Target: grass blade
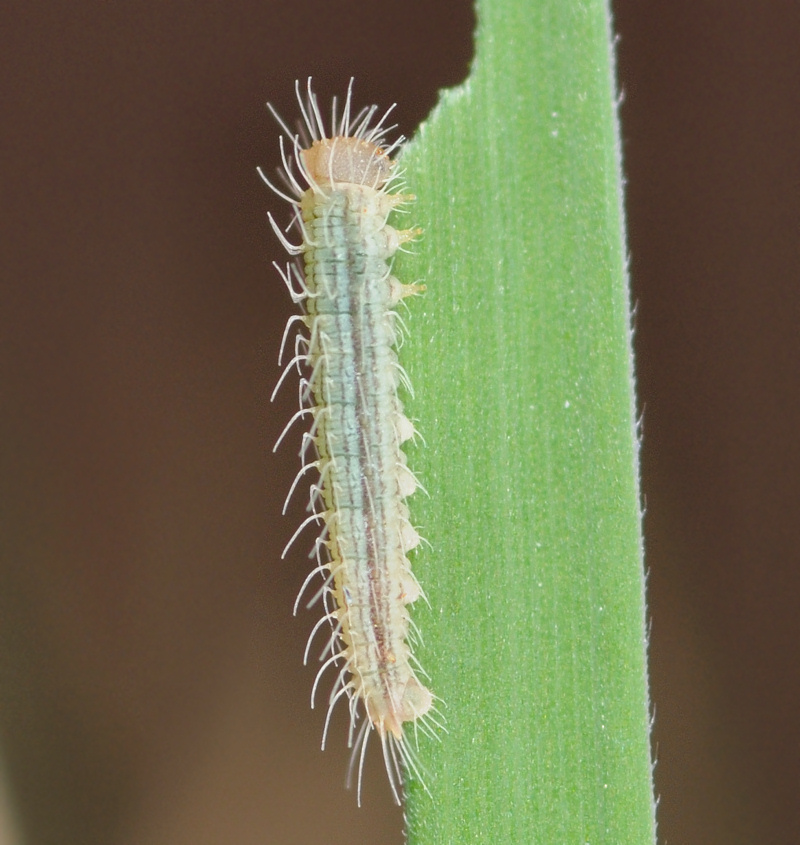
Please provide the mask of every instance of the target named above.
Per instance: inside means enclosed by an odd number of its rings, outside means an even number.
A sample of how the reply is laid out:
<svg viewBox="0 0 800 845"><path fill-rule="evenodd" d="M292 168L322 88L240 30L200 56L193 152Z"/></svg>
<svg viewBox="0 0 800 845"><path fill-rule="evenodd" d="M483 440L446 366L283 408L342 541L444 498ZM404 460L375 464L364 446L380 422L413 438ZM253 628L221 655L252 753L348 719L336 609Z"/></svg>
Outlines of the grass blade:
<svg viewBox="0 0 800 845"><path fill-rule="evenodd" d="M565 3L561 0L481 0L475 69L465 86L448 93L402 157L409 185L418 197L414 217L426 234L396 266L399 278L427 282L427 295L410 304L410 339L401 352L417 394L405 402L428 444L409 450L409 461L432 496L414 496L412 515L434 548L417 554L414 566L432 605L414 610L426 642L419 655L443 701L448 730L439 743L420 736L420 755L433 801L411 777L408 811L411 844L460 843L653 843L654 830L645 652L644 591L631 347L609 13L605 2Z"/></svg>

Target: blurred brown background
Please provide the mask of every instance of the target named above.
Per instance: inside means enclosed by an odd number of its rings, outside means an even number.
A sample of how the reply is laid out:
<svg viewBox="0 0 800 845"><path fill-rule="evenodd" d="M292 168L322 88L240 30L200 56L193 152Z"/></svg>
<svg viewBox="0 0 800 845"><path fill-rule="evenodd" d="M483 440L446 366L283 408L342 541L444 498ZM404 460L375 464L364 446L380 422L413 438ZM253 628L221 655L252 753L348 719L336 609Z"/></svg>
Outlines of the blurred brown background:
<svg viewBox="0 0 800 845"><path fill-rule="evenodd" d="M291 447L276 460L269 450L294 404L292 388L269 407L278 338L292 306L269 263L281 255L265 217L281 206L257 180L254 166L276 167L276 131L264 101L293 116L292 81L311 74L324 101L356 75L358 102L398 103L400 126L409 133L436 102L436 91L464 79L471 56L472 13L468 2L191 2L91 3L4 3L0 23L0 737L20 839L0 831L3 844L401 843L402 817L391 804L376 755L362 811L341 787L347 754L341 719L324 755L317 750L324 712L307 711L312 671L299 665L312 615L289 613L306 567L301 554L278 560L295 518L275 522L297 460ZM800 163L800 7L794 2L615 2L636 328L640 404L644 411L644 473L660 842L689 845L796 844L800 826L799 481Z"/></svg>

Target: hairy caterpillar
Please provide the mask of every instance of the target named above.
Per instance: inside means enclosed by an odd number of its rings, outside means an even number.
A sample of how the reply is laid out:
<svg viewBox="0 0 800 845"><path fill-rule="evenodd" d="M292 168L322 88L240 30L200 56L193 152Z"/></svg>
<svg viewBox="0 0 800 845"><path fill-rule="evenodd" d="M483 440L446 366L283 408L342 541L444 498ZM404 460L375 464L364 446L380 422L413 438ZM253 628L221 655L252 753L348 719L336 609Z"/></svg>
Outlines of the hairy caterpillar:
<svg viewBox="0 0 800 845"><path fill-rule="evenodd" d="M351 759L349 780L357 764L359 805L365 754L370 733L377 730L394 799L400 804L403 765L422 781L405 723L432 735L437 722L433 695L418 678L423 672L411 652L416 632L408 608L422 593L406 555L421 541L410 521L405 500L420 485L407 466L401 444L416 434L398 399L398 385L410 387L406 373L398 363L395 348L405 327L395 308L401 300L424 289L418 284L403 284L391 274L391 258L401 246L419 234L419 229L396 230L386 222L394 209L415 199L405 192L391 156L403 145L402 136L389 143L388 111L378 119L376 105L351 113L352 79L341 115L334 98L329 135L309 79L305 94L295 85L303 123L298 135L270 108L285 133L281 138L282 176L289 193L276 187L258 170L267 185L293 207L293 223L303 242L294 246L270 215L271 226L288 253L303 259L278 269L294 302L302 305L304 313L290 318L281 344L280 365L291 327L305 326L295 337L295 354L279 379L276 392L291 369L306 367L300 381L300 407L278 440L276 449L295 420L311 418L310 429L302 436L301 465L286 502L308 471L315 470L319 477L310 487L309 516L296 530L283 555L307 525L317 523L323 527L312 552L318 563L303 584L294 609L314 576L321 575L325 581L309 605L322 597L325 611L310 635L304 658L318 630L329 623L331 631L312 690L312 707L321 676L332 665L339 670L330 693L322 743L323 749L332 711L341 698L349 701Z"/></svg>

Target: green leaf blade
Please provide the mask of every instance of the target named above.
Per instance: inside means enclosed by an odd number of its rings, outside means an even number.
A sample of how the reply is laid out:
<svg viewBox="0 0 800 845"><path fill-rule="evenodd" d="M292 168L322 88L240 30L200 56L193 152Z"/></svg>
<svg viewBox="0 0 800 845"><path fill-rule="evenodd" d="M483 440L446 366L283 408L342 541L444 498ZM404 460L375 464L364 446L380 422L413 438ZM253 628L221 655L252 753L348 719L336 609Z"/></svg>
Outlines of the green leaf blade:
<svg viewBox="0 0 800 845"><path fill-rule="evenodd" d="M430 798L412 778L409 801L409 838L412 843L650 843L654 842L637 455L617 131L607 9L601 1L579 4L486 1L482 5L474 73L461 89L448 93L403 157L408 183L419 199L413 212L426 234L396 265L403 281L425 280L429 291L409 306L411 338L401 352L417 393L406 402L428 445L410 449L410 462L432 497L415 496L411 513L434 549L419 553L413 564L432 606L414 610L426 641L419 656L443 705L448 730L436 742L419 738Z"/></svg>

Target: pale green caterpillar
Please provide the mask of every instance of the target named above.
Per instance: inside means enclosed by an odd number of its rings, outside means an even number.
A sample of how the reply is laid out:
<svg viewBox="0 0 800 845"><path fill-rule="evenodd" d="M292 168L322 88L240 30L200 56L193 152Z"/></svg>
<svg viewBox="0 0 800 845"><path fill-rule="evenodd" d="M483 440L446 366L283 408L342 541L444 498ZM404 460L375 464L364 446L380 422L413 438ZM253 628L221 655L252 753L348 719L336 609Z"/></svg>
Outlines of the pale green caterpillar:
<svg viewBox="0 0 800 845"><path fill-rule="evenodd" d="M422 780L404 725L410 722L430 735L436 721L433 695L419 679L421 671L411 651L415 633L408 606L422 595L406 555L421 542L404 501L420 485L407 466L401 444L416 433L403 411L396 388L409 382L394 352L403 324L395 309L400 300L422 290L422 286L401 284L391 273L391 256L419 233L418 229L397 230L386 222L393 209L415 198L405 193L390 155L401 147L403 137L387 144L387 112L377 121L375 105L351 116L351 82L341 116L337 117L334 99L331 132L328 136L309 78L306 95L296 86L304 127L294 134L273 110L284 131L288 149L280 138L284 180L291 195L277 189L261 174L271 189L290 203L303 243L293 246L270 216L275 233L290 254L303 257L303 267L290 263L281 273L294 302L303 304L304 314L290 319L281 347L281 358L290 326L301 323L309 333L296 335L295 354L278 383L294 368L304 364L309 371L301 380L301 407L289 423L308 416L313 420L300 449L302 465L288 496L310 469L320 474L310 490L309 515L289 542L290 546L305 526L315 522L323 526L314 550L318 564L305 581L294 608L313 577L321 574L325 582L313 601L324 598L325 613L311 633L305 655L316 632L328 622L331 632L312 691L312 705L321 676L330 665L339 669L330 694L322 746L336 701L347 697L350 715L351 775L357 762L359 804L365 751L372 729L378 732L394 798L400 804L402 764Z"/></svg>

